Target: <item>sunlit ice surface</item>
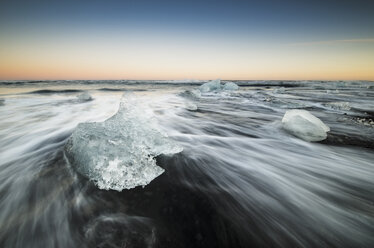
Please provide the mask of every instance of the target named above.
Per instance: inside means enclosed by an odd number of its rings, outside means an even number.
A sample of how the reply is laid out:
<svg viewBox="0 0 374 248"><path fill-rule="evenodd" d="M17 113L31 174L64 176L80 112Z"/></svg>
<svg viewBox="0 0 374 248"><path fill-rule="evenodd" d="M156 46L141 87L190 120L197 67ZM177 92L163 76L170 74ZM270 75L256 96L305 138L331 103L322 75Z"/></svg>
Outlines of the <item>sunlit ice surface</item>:
<svg viewBox="0 0 374 248"><path fill-rule="evenodd" d="M226 90L218 87L206 92L199 92L202 81L78 81L9 82L1 81L0 89L0 247L373 247L374 240L374 83L359 81L340 82L302 81L234 81L240 89ZM125 136L117 136L115 132L98 129L111 137L102 136L97 156L117 154L145 149L144 157L136 157L161 168L163 173L155 175L152 180L131 189L121 188L99 187L94 178L82 173L66 153L66 144L79 123L102 123L118 113L122 98L133 97L138 104L126 103L129 110L121 116L124 124L131 117L128 113L139 113L133 120L142 125L152 124L152 129L146 128L137 129L137 125L115 125L110 128L130 128L117 133L137 133L133 130L156 130L179 148L173 152L153 152L158 146L148 140L146 135L138 135L142 142L123 142L119 145L103 146L108 140L117 141ZM290 109L307 110L330 128L327 138L319 142L307 142L282 129L282 117ZM89 144L79 147L92 158L93 153ZM110 168L113 175L121 157L117 155L117 163ZM94 164L87 162L88 168L96 168ZM88 132L87 140L96 133ZM125 173L124 168L118 168L118 172Z"/></svg>

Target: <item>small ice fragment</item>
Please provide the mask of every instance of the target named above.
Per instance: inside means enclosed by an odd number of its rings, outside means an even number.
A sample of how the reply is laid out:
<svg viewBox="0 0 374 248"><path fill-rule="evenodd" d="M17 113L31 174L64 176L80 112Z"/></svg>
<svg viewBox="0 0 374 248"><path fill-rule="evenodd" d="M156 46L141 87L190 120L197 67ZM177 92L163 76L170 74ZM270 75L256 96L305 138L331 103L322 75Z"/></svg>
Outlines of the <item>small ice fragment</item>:
<svg viewBox="0 0 374 248"><path fill-rule="evenodd" d="M281 94L285 93L285 88L283 87L279 87L281 88L277 88L273 90L273 93L277 94Z"/></svg>
<svg viewBox="0 0 374 248"><path fill-rule="evenodd" d="M93 100L92 96L87 92L85 92L83 93L78 95L77 98L82 101L89 101Z"/></svg>
<svg viewBox="0 0 374 248"><path fill-rule="evenodd" d="M191 98L199 98L201 97L201 93L200 90L196 89L191 89L193 90L187 90L179 94L182 95L180 96Z"/></svg>
<svg viewBox="0 0 374 248"><path fill-rule="evenodd" d="M306 141L321 141L327 138L327 133L331 129L326 125L318 118L313 115L309 112L305 110L288 110L285 114L282 120L282 124L283 128L295 136L302 139Z"/></svg>
<svg viewBox="0 0 374 248"><path fill-rule="evenodd" d="M232 82L228 82L223 86L223 90L225 90L234 91L239 89L239 86L236 84Z"/></svg>
<svg viewBox="0 0 374 248"><path fill-rule="evenodd" d="M348 103L350 102L328 102L330 103L326 103L325 105L334 109L341 110L350 110L351 108L350 104Z"/></svg>
<svg viewBox="0 0 374 248"><path fill-rule="evenodd" d="M199 88L202 93L210 92L215 91L219 91L221 90L221 86L220 79L218 79L211 81L203 84L203 85L199 86L201 87Z"/></svg>
<svg viewBox="0 0 374 248"><path fill-rule="evenodd" d="M187 102L185 105L186 109L190 110L191 111L196 111L198 109L197 105L191 102Z"/></svg>

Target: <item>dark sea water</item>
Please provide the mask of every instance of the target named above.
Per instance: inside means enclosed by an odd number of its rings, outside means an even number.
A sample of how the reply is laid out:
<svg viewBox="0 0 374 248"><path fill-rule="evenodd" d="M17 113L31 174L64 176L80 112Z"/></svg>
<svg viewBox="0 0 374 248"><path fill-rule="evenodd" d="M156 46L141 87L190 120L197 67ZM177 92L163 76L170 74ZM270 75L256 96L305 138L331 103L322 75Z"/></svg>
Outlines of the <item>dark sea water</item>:
<svg viewBox="0 0 374 248"><path fill-rule="evenodd" d="M319 82L245 81L235 82L241 87L236 91L209 92L199 97L189 94L189 90L197 89L202 82L162 81L137 82L133 81L22 81L18 82L0 82L0 248L43 247L112 247L366 247L374 247L374 82ZM119 191L99 189L93 182L79 174L66 157L64 146L78 124L85 122L101 122L116 114L122 94L130 92L147 111L139 111L139 116L152 114L158 126L170 139L183 148L182 152L171 155L161 155L156 158L157 164L166 171L144 187ZM282 129L281 121L285 112L291 109L305 109L321 119L331 129L326 140L312 143L296 138ZM94 99L90 101L76 97L85 91Z"/></svg>

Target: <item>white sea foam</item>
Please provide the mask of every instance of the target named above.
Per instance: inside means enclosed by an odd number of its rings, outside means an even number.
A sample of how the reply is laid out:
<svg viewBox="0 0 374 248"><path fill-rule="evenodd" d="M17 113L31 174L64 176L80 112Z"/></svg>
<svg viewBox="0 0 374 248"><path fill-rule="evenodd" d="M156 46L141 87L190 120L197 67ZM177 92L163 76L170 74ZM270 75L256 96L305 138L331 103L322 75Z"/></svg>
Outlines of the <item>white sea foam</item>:
<svg viewBox="0 0 374 248"><path fill-rule="evenodd" d="M374 167L372 114L374 109L373 89L367 88L368 84L338 86L339 94L329 82L248 82L256 87L245 87L234 93L225 91L203 94L203 98L175 96L183 89L200 92L195 84L179 86L172 84L166 86L151 82L126 84L121 82L96 83L75 81L69 82L27 83L21 87L0 88L5 105L0 107L0 184L3 199L0 203L1 243L5 247L53 247L60 243L62 247L99 246L137 246L151 247L184 241L173 236L195 240L200 243L202 235L211 233L211 225L225 219L231 230L221 232L223 238L232 235L235 244L219 237L205 240L211 244L224 243L231 247L239 242L245 246L249 246L259 240L258 246L299 247L318 247L328 244L338 247L371 247L374 242L373 232L374 220L372 213ZM99 89L112 87L127 91L134 90L141 107L135 102L132 110L153 125L151 116L157 118L158 125L186 150L174 159L160 158L160 166L165 165L169 171L167 179L146 186L146 191L114 198L112 194L98 194L81 184L80 177L73 175L63 159L61 149L79 122L102 122L117 113L120 95L119 91L95 91ZM293 108L312 109L334 131L323 144L305 142L280 130L279 114ZM99 149L107 149L109 155L107 163L109 179L121 167L122 157L117 156L121 147L116 137L124 137L119 131L108 131L99 126L96 132L80 132L97 137L88 140L101 146L94 151L101 157L105 152ZM72 94L83 88L94 93L95 100L86 105L77 100L72 100ZM331 102L349 102L351 111L331 111L325 104ZM168 232L177 226L167 218L181 214L194 217L184 221L183 228ZM188 101L197 105L201 111L189 113L183 105ZM274 94L270 89L275 86L287 88L284 94ZM217 212L212 224L204 208ZM196 228L196 232L182 233L186 228ZM196 225L196 220L208 223L205 227ZM82 232L77 232L70 227L79 225ZM31 94L14 94L15 90L23 92L35 92ZM72 216L82 216L78 224ZM327 90L333 91L330 95L323 93ZM248 219L253 220L253 225L248 225ZM172 241L161 241L170 236ZM85 146L90 142L79 141ZM13 94L4 94L12 89ZM133 115L126 113L123 118ZM105 139L106 132L110 138Z"/></svg>

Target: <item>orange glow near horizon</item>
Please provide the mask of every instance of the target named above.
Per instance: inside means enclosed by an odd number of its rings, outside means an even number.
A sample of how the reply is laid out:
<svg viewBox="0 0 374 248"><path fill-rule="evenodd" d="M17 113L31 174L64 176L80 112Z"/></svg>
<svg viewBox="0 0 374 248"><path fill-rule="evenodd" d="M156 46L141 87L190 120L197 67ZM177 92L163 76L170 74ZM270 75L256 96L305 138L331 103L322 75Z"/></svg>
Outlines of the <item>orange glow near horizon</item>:
<svg viewBox="0 0 374 248"><path fill-rule="evenodd" d="M0 80L81 80L88 79L107 80L123 79L146 80L199 79L203 80L219 78L224 79L241 80L374 80L374 40L370 39L364 42L355 40L307 43L300 43L288 45L262 45L247 43L234 44L218 43L212 45L207 42L174 41L162 40L147 42L135 40L131 41L113 41L107 39L90 42L82 40L69 40L43 42L39 43L31 41L27 43L0 40Z"/></svg>

